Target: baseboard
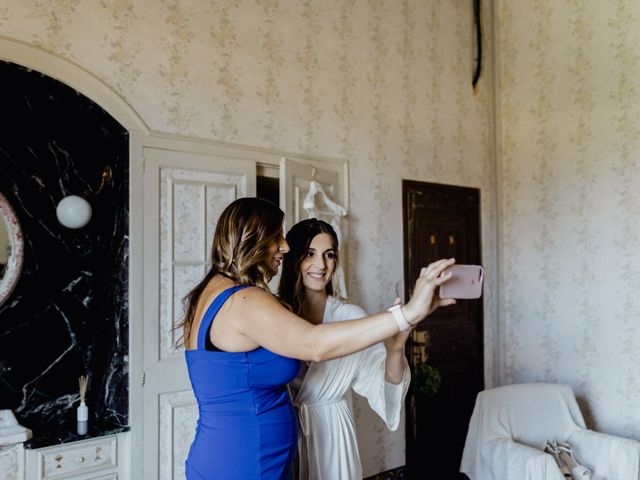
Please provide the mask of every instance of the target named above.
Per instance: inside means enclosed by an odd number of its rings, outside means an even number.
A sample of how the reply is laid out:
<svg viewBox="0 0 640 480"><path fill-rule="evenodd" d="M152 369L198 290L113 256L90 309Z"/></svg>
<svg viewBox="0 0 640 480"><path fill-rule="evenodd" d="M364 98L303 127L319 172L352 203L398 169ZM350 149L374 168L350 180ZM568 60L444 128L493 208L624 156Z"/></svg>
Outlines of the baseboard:
<svg viewBox="0 0 640 480"><path fill-rule="evenodd" d="M383 472L379 473L375 475L365 478L364 480L406 480L407 476L406 475L406 466L402 466Z"/></svg>

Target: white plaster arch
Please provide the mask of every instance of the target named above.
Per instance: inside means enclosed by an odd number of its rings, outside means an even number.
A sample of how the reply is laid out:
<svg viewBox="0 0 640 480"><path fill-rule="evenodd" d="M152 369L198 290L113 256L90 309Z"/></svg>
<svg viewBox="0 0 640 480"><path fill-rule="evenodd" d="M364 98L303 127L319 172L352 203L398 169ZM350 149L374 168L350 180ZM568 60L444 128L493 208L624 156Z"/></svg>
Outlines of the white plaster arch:
<svg viewBox="0 0 640 480"><path fill-rule="evenodd" d="M123 98L96 76L82 67L54 54L25 43L4 37L0 37L0 59L12 62L45 74L60 81L81 93L93 101L106 111L126 129L131 132L136 131L149 135L149 129L143 120Z"/></svg>

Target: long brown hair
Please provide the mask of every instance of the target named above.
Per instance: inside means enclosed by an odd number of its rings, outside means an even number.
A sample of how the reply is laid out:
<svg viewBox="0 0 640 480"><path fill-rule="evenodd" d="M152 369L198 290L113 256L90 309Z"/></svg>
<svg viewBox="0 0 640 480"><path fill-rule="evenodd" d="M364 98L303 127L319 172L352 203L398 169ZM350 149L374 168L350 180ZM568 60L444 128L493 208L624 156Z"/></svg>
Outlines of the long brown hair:
<svg viewBox="0 0 640 480"><path fill-rule="evenodd" d="M278 241L281 234L284 216L283 211L270 201L258 198L239 198L227 206L221 214L216 226L211 253L211 265L203 279L183 299L185 315L181 323L174 328L183 328L182 338L178 340L178 346L188 341L200 297L203 291L214 276L222 275L241 285L257 286L269 291L268 283L271 274L265 266L265 256L269 247Z"/></svg>
<svg viewBox="0 0 640 480"><path fill-rule="evenodd" d="M332 245L336 255L336 269L338 265L338 240L336 232L330 224L316 218L312 218L296 223L289 231L285 237L290 249L288 253L284 256L278 293L282 301L289 305L294 313L300 315L304 293L304 286L300 266L308 251L313 238L319 234L324 233L329 234L332 240ZM334 270L331 281L326 285L325 290L328 295L342 296Z"/></svg>

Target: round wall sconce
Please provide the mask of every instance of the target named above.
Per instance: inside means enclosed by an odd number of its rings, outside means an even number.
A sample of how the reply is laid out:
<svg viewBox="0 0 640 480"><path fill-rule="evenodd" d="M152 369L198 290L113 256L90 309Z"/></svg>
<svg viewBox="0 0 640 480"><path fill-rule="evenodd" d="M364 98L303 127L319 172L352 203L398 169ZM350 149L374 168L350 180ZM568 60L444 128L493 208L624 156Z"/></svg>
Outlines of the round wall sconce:
<svg viewBox="0 0 640 480"><path fill-rule="evenodd" d="M90 220L92 215L92 208L88 201L81 197L76 195L70 195L63 198L58 204L56 210L56 215L59 222L64 226L71 229L76 229L84 227Z"/></svg>
<svg viewBox="0 0 640 480"><path fill-rule="evenodd" d="M56 215L59 222L64 226L71 229L78 229L86 226L91 219L92 215L92 208L89 202L83 197L76 195L68 195L59 202L56 208ZM112 177L112 171L110 167L105 167L102 173L101 183L97 191L91 196L95 197L101 192L106 183L110 181Z"/></svg>

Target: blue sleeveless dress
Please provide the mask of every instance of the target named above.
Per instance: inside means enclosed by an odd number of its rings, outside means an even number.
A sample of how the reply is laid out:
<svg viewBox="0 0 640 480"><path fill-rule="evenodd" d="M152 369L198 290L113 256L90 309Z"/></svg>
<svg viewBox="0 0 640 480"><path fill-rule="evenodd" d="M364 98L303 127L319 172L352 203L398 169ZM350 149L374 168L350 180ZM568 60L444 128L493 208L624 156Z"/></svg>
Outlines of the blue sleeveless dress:
<svg viewBox="0 0 640 480"><path fill-rule="evenodd" d="M283 480L291 478L291 469L297 446L297 430L296 417L286 387L298 372L300 361L278 355L261 347L248 352L207 351L204 347L209 328L220 308L231 295L246 286L236 286L223 291L211 304L205 313L198 332L197 349L185 351L189 376L198 405L199 413L195 436L186 461L186 480L247 480L258 479Z"/></svg>

